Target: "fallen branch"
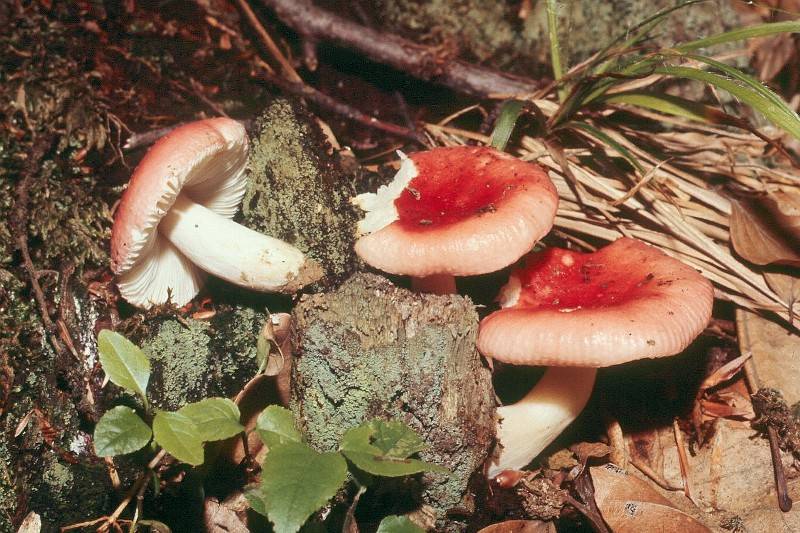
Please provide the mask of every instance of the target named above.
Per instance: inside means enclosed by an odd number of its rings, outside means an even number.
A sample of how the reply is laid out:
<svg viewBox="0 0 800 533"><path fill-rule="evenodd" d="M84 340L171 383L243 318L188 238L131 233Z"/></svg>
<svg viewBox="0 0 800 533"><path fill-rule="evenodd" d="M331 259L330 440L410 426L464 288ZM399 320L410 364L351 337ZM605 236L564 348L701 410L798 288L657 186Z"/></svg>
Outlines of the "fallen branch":
<svg viewBox="0 0 800 533"><path fill-rule="evenodd" d="M307 42L325 41L359 52L373 61L391 66L412 76L443 85L458 92L480 97L488 97L532 94L538 90L538 84L532 80L504 73L488 68L443 56L436 48L419 45L393 34L374 30L314 6L309 0L261 0L262 4L273 10L280 20L295 31Z"/></svg>

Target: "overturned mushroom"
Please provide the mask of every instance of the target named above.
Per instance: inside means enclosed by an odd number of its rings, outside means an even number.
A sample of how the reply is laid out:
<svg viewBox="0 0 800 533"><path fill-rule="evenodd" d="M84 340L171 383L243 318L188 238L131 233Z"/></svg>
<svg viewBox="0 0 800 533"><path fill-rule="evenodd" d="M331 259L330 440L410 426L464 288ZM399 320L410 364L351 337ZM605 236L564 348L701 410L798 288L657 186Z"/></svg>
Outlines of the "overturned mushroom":
<svg viewBox="0 0 800 533"><path fill-rule="evenodd" d="M544 171L538 166L486 147L459 146L438 148L405 156L394 180L374 193L359 194L353 201L367 213L357 227L361 236L355 246L357 254L369 264L388 273L411 275L415 289L426 292L455 293L454 276L477 275L499 270L511 264L531 249L552 227L558 200L555 188Z"/></svg>
<svg viewBox="0 0 800 533"><path fill-rule="evenodd" d="M225 117L194 122L178 128L157 142L147 153L135 171L117 209L111 242L112 269L118 277L118 286L123 297L135 306L146 307L171 301L179 306L185 304L197 294L207 272L240 286L260 291L293 292L319 278L321 272L318 266L305 258L298 249L280 240L261 234L232 221L245 192L248 143L246 132L240 123Z"/></svg>
<svg viewBox="0 0 800 533"><path fill-rule="evenodd" d="M637 240L622 238L594 253L582 253L554 248L529 256L525 267L513 273L500 295L502 309L486 317L481 323L478 340L478 348L484 355L507 363L561 367L548 370L538 384L518 403L498 409L501 420L497 438L502 446L497 462L490 467L489 475L493 476L503 470L522 468L544 449L582 410L591 393L597 368L648 358L664 357L681 352L704 329L710 318L713 301L713 286L692 268Z"/></svg>

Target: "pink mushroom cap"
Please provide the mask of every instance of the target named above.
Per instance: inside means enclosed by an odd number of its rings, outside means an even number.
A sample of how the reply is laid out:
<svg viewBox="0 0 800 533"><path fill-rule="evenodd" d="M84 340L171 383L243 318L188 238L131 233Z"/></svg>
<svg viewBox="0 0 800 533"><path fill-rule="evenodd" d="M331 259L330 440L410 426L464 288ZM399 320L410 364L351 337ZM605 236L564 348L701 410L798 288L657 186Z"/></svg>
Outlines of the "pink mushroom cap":
<svg viewBox="0 0 800 533"><path fill-rule="evenodd" d="M116 210L111 240L111 269L118 276L132 268L155 236L157 226L181 192L188 195L192 200L226 218L233 218L244 196L247 182L244 173L248 150L248 140L244 126L240 122L227 118L214 118L189 123L177 128L158 141L147 153L135 170Z"/></svg>
<svg viewBox="0 0 800 533"><path fill-rule="evenodd" d="M555 248L529 255L525 267L514 272L501 294L503 308L482 320L478 338L478 348L485 356L513 364L535 365L604 367L638 359L663 357L679 353L705 328L711 316L714 295L712 284L695 270L655 248L635 239L622 238L594 253L582 253Z"/></svg>
<svg viewBox="0 0 800 533"><path fill-rule="evenodd" d="M398 218L384 227L359 239L355 246L357 254L369 264L386 272L421 277L442 274L460 276L481 274L499 270L513 263L532 248L551 229L558 202L557 192L545 171L535 164L523 161L488 147L459 146L438 148L409 155L418 173L394 201Z"/></svg>

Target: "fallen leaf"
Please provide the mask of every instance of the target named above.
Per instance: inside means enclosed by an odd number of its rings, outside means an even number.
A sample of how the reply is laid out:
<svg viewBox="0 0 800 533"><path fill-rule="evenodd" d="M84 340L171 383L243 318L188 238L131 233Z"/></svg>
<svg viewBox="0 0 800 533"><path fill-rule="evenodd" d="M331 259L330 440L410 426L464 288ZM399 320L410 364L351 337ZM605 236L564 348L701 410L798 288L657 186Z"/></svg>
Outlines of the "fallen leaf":
<svg viewBox="0 0 800 533"><path fill-rule="evenodd" d="M701 390L705 390L713 388L721 383L729 380L735 376L741 369L744 365L746 361L750 358L751 354L746 353L730 361L705 378L700 387Z"/></svg>
<svg viewBox="0 0 800 533"><path fill-rule="evenodd" d="M769 272L764 274L765 281L772 290L778 295L782 302L786 305L788 312L793 322L797 310L795 309L800 301L800 275L786 272Z"/></svg>
<svg viewBox="0 0 800 533"><path fill-rule="evenodd" d="M745 199L731 199L730 235L733 246L737 253L747 260L758 265L779 264L800 266L800 215L793 214L798 207L796 195L774 193L757 200Z"/></svg>
<svg viewBox="0 0 800 533"><path fill-rule="evenodd" d="M705 533L711 530L687 514L671 506L670 502L653 489L651 485L640 479L629 475L617 466L609 463L600 467L591 467L590 471L594 487L595 500L604 520L615 533L632 533L646 531L679 531L683 533ZM666 524L670 529L664 529Z"/></svg>
<svg viewBox="0 0 800 533"><path fill-rule="evenodd" d="M774 79L780 72L797 54L794 36L790 33L782 33L780 34L755 40L751 45L752 61L753 66L758 72L758 78L765 81Z"/></svg>
<svg viewBox="0 0 800 533"><path fill-rule="evenodd" d="M789 331L781 324L746 310L737 310L736 319L741 351L743 353L752 353L752 359L761 387L770 387L780 391L790 406L800 401L800 335Z"/></svg>
<svg viewBox="0 0 800 533"><path fill-rule="evenodd" d="M556 533L555 525L551 522L547 522L535 520L510 520L494 524L480 530L478 533Z"/></svg>

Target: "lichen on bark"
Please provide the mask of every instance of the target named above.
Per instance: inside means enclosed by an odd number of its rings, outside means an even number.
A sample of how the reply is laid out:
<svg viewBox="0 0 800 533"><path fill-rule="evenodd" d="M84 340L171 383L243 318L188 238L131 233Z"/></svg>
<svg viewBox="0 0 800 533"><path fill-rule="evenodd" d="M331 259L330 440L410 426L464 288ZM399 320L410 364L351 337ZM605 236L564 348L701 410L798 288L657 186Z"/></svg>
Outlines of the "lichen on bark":
<svg viewBox="0 0 800 533"><path fill-rule="evenodd" d="M451 475L425 475L422 479L422 501L433 507L439 520L443 521L447 510L456 506L470 506L463 500L470 477L485 460L494 437L494 398L490 374L474 347L479 317L468 298L455 295L441 296L415 294L396 287L383 278L369 274L356 274L335 292L304 297L294 309L296 359L293 367L292 408L310 444L322 450L334 450L346 430L372 418L398 419L407 423L423 437L430 447L420 457L451 469Z"/></svg>
<svg viewBox="0 0 800 533"><path fill-rule="evenodd" d="M267 318L267 313L244 307L229 309L220 309L208 322L187 318L178 319L165 317L153 319L156 325L151 333L140 340L143 351L151 358L152 372L148 393L154 406L161 409L176 410L188 403L214 396L231 397L238 393L244 384L257 373L256 345L259 332Z"/></svg>
<svg viewBox="0 0 800 533"><path fill-rule="evenodd" d="M295 102L284 98L277 98L268 106L257 122L249 163L249 182L242 209L245 224L260 232L279 238L295 246L320 265L325 272L324 278L308 290L329 288L342 280L355 269L357 261L353 248L357 215L349 200L354 193L336 154L322 133L316 119Z"/></svg>

